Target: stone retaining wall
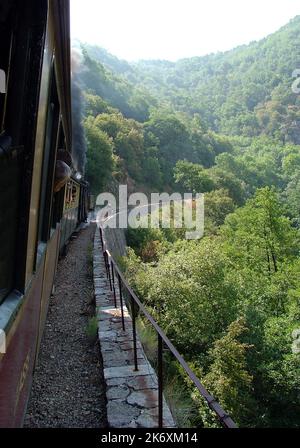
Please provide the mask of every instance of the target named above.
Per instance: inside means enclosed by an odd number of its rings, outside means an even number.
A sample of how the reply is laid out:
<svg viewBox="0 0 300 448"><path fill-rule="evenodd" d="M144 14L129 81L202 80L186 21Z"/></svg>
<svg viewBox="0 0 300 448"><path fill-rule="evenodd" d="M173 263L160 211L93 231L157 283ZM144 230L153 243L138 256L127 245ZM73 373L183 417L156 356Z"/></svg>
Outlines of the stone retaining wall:
<svg viewBox="0 0 300 448"><path fill-rule="evenodd" d="M96 231L94 242L94 281L98 323L98 332L104 367L104 376L107 388L107 415L109 426L117 428L153 428L158 427L158 382L156 374L146 357L139 339L137 343L138 364L139 370L135 372L133 353L132 320L125 305L124 307L125 323L125 332L122 327L121 312L119 296L117 292L117 307L114 306L114 298L107 279L103 257L101 251L101 245L99 231ZM163 421L165 427L175 427L174 420L164 399Z"/></svg>

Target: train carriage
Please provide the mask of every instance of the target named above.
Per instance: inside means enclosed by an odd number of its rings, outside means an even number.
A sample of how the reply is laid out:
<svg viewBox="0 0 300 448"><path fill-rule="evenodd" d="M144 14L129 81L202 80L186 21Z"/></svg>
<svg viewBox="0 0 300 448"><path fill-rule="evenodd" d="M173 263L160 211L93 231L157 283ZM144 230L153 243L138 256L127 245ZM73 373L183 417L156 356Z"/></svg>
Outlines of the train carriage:
<svg viewBox="0 0 300 448"><path fill-rule="evenodd" d="M0 0L0 71L1 75L0 102L0 331L2 339L0 358L0 427L21 427L23 421L49 301L52 290L59 253L79 222L87 218L88 185L82 180L76 181L72 167L72 140L70 60L70 17L69 0ZM60 153L69 154L69 163L61 160ZM59 162L66 172L58 174Z"/></svg>
<svg viewBox="0 0 300 448"><path fill-rule="evenodd" d="M80 192L80 184L74 180L70 179L65 188L65 192L64 205L63 215L61 225L61 232L60 249L62 252L64 248L69 241L71 236L76 228L78 223Z"/></svg>

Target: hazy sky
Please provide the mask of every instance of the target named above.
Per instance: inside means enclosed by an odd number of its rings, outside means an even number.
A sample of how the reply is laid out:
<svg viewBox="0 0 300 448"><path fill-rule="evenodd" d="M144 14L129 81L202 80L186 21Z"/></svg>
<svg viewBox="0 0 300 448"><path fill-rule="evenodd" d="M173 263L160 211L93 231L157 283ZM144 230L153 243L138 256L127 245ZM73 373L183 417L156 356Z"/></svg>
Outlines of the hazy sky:
<svg viewBox="0 0 300 448"><path fill-rule="evenodd" d="M71 0L71 14L72 36L82 41L99 45L120 58L129 60L146 59L163 59L174 60L185 57L198 56L213 52L227 50L239 45L262 38L283 26L292 18L300 13L300 0Z"/></svg>

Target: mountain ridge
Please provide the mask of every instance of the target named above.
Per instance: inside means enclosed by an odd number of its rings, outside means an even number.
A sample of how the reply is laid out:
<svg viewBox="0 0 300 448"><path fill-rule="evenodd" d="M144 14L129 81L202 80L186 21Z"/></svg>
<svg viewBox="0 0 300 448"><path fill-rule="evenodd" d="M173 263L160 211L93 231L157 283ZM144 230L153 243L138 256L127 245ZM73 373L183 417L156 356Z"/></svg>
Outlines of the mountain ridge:
<svg viewBox="0 0 300 448"><path fill-rule="evenodd" d="M132 99L134 91L139 93L141 105L136 108L143 108L141 115L119 108L124 115L142 122L149 117L151 106L154 100L162 107L192 116L198 113L204 124L213 131L229 135L237 135L250 136L267 135L296 144L300 144L300 105L299 96L293 93L292 88L294 69L300 68L300 14L277 31L259 41L237 47L226 52L214 53L209 55L182 59L176 62L147 60L131 64L112 55L104 49L89 45L82 46L88 55L122 84L122 95L127 89L132 91L128 96L128 102ZM107 98L113 107L120 106Z"/></svg>

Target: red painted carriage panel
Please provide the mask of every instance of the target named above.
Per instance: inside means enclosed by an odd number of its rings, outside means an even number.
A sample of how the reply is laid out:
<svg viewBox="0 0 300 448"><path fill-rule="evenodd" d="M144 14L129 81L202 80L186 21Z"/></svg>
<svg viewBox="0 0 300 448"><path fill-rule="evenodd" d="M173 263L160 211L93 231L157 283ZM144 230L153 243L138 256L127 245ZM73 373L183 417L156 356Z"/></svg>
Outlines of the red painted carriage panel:
<svg viewBox="0 0 300 448"><path fill-rule="evenodd" d="M27 401L29 396L35 359L38 336L43 275L43 263L38 272L34 278L30 290L27 294L24 302L11 329L14 333L9 343L6 353L0 361L0 428L13 427L21 427L25 411ZM10 339L10 333L7 338Z"/></svg>

